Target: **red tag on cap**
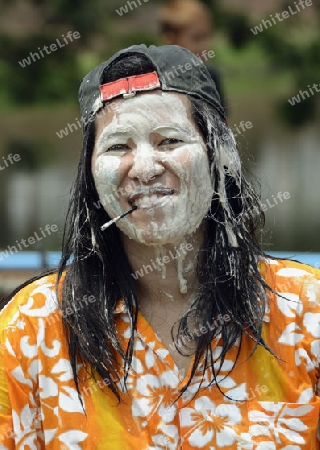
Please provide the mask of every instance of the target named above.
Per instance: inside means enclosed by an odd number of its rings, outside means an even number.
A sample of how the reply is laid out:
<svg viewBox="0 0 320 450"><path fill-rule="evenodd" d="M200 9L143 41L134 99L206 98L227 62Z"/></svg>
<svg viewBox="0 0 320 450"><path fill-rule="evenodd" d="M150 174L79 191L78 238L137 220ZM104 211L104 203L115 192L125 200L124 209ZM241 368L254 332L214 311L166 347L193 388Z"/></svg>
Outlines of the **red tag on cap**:
<svg viewBox="0 0 320 450"><path fill-rule="evenodd" d="M101 97L102 101L108 101L112 99L121 95L125 96L133 96L138 91L144 91L156 89L162 87L156 71L146 74L132 76L127 78L123 78L116 81L104 84L100 86Z"/></svg>

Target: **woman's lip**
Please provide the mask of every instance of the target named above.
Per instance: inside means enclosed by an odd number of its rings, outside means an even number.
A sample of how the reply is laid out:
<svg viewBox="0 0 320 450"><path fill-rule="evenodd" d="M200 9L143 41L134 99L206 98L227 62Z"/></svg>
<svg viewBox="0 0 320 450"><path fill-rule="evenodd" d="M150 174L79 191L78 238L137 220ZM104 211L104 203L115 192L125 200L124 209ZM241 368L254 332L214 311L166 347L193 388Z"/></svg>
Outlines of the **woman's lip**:
<svg viewBox="0 0 320 450"><path fill-rule="evenodd" d="M164 189L158 188L150 189L150 190L143 192L144 191L140 192L139 191L135 193L130 195L128 199L128 203L131 205L135 205L136 201L140 199L150 198L156 196L159 198L162 197L174 194L175 190L171 188L162 188Z"/></svg>
<svg viewBox="0 0 320 450"><path fill-rule="evenodd" d="M158 207L163 206L164 200L171 196L170 194L154 194L150 195L143 195L139 196L129 205L133 206L137 206L138 210L141 209L149 209Z"/></svg>

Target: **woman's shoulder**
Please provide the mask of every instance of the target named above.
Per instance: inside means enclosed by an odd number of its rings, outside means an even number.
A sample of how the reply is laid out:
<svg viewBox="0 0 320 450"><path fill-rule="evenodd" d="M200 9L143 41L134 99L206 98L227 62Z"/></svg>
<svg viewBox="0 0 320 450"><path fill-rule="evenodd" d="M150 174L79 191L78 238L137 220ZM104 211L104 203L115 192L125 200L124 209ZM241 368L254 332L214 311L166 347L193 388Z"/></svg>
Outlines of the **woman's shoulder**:
<svg viewBox="0 0 320 450"><path fill-rule="evenodd" d="M278 328L284 327L292 333L297 328L305 337L309 332L314 337L319 337L320 313L320 270L309 265L289 260L270 260L263 263L261 267L262 273L267 284L272 290L269 294L269 298L268 307L270 316L273 320L274 325Z"/></svg>
<svg viewBox="0 0 320 450"><path fill-rule="evenodd" d="M59 308L56 291L57 275L55 272L32 281L25 285L12 296L0 312L0 327L1 331L7 328L15 327L18 321L23 317L30 322L39 320L39 318L48 318L58 312Z"/></svg>
<svg viewBox="0 0 320 450"><path fill-rule="evenodd" d="M308 289L310 300L318 301L320 304L320 271L319 269L303 263L294 260L272 259L268 259L261 264L261 271L268 285L276 292L292 292L297 294L301 293L303 286L308 287Z"/></svg>

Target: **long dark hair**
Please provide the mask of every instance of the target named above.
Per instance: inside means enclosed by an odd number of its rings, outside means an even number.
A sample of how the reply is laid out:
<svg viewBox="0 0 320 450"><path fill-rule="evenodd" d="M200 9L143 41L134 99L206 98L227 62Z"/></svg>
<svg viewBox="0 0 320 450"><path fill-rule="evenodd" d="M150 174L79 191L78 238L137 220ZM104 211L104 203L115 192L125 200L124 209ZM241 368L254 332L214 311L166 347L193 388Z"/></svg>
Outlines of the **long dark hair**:
<svg viewBox="0 0 320 450"><path fill-rule="evenodd" d="M209 105L202 101L190 97L193 117L207 144L211 173L215 183L215 190L210 209L205 219L205 239L198 256L198 266L199 294L193 305L172 330L173 342L178 342L180 337L191 333L190 323L200 326L208 322L218 324L197 339L193 349L179 345L176 349L183 354L194 353L195 357L190 377L182 391L186 390L199 366L200 360L204 355L205 361L204 368L211 368L213 376L212 383L215 383L227 353L239 338L246 334L258 345L270 350L261 338L261 331L265 308L267 286L258 268L259 261L265 257L256 240L256 232L264 225L264 218L259 199L249 182L245 178L232 132L226 124ZM122 244L118 228L112 227L102 233L99 227L110 218L100 205L91 170L91 160L95 139L95 125L93 121L86 130L76 179L73 187L63 241L62 258L58 269L57 286L64 276L61 298L63 321L68 342L75 382L78 390L80 381L77 374L77 364L81 361L90 371L90 375L99 374L120 401L122 395L118 383L123 374L125 380L131 365L134 335L139 307L136 282L131 275L132 270ZM154 67L144 56L134 55L115 63L105 75L104 83L124 77L153 71ZM116 305L120 298L124 300L131 323L131 334L126 347L121 344L117 331L114 312ZM213 357L211 346L212 339L220 335L223 342L219 356ZM82 302L86 295L94 297L94 305ZM231 320L218 322L216 317L227 316ZM74 314L63 314L69 308L75 310Z"/></svg>

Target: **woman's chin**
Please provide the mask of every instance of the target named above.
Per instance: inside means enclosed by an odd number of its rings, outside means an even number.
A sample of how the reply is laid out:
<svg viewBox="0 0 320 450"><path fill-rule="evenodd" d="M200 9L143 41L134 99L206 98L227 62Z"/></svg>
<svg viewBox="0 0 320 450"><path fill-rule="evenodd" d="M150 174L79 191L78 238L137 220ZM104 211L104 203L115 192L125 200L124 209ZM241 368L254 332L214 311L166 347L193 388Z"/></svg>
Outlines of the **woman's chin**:
<svg viewBox="0 0 320 450"><path fill-rule="evenodd" d="M179 233L179 231L165 228L161 227L155 223L151 224L150 223L147 225L138 227L132 224L128 226L124 224L118 225L121 230L128 238L140 243L148 245L158 245L173 244L183 238L183 233Z"/></svg>

